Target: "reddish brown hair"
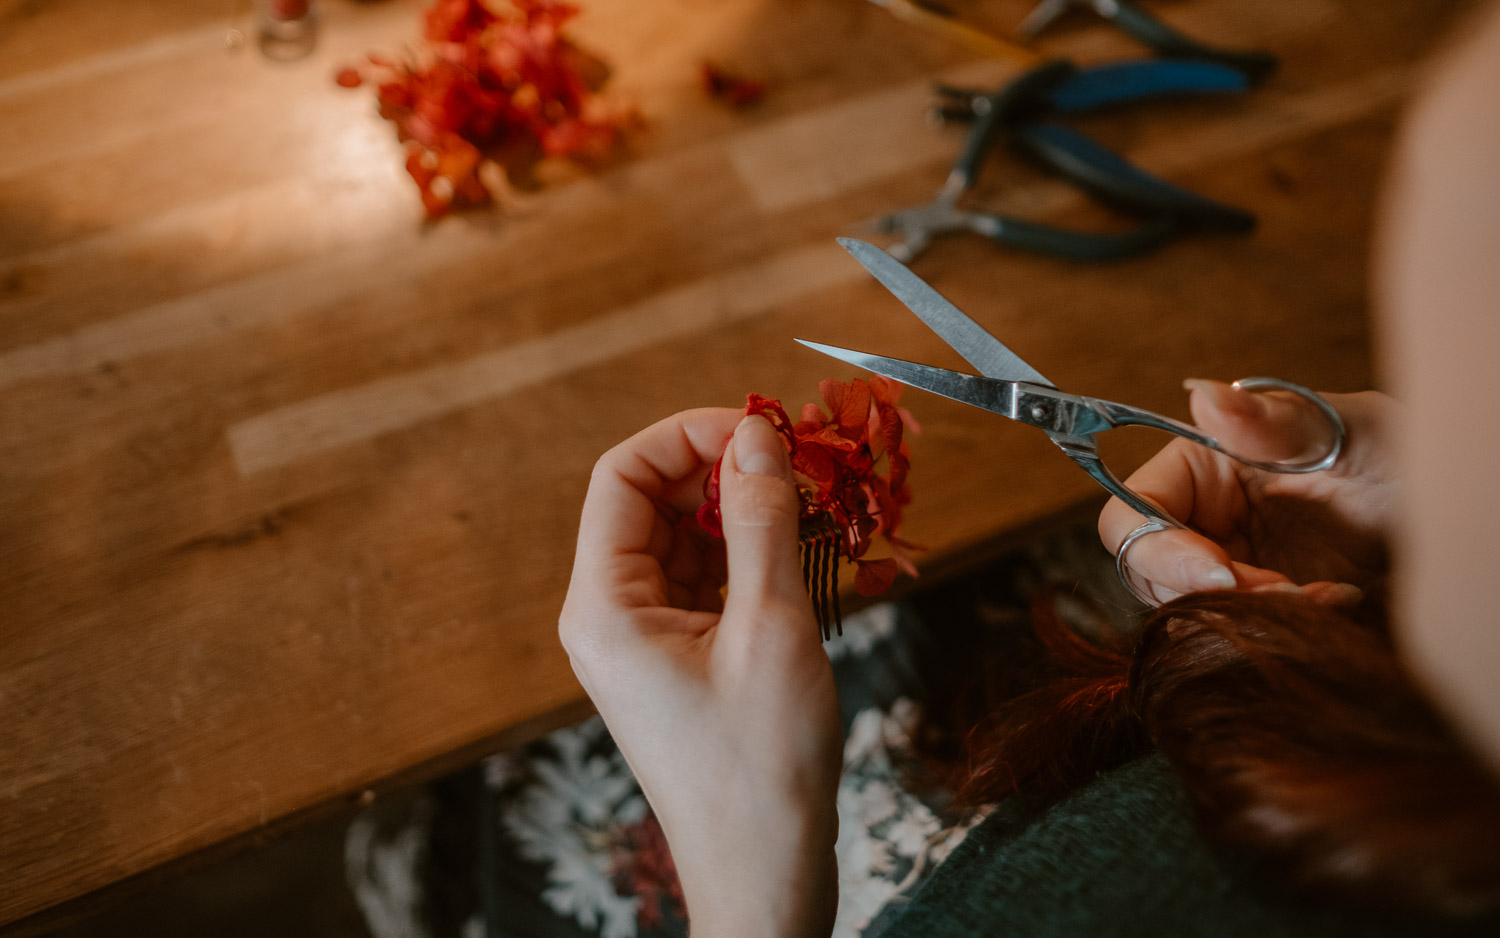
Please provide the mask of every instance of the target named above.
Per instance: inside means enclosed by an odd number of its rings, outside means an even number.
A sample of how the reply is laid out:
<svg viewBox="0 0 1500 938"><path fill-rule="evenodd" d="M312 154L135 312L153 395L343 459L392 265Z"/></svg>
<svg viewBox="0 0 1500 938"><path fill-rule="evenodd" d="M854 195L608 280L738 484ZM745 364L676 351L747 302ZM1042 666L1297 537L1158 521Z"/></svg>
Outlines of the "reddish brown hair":
<svg viewBox="0 0 1500 938"><path fill-rule="evenodd" d="M1285 594L1207 593L1184 597L1154 612L1138 634L1086 641L1064 624L1045 595L1034 606L1035 630L1056 670L1036 685L1001 706L969 733L962 797L969 802L989 802L1019 790L1049 800L1154 747L1162 751L1180 775L1204 832L1212 839L1262 859L1292 883L1373 905L1465 917L1500 909L1500 786L1466 750L1418 691L1396 656L1380 615L1350 615Z"/></svg>

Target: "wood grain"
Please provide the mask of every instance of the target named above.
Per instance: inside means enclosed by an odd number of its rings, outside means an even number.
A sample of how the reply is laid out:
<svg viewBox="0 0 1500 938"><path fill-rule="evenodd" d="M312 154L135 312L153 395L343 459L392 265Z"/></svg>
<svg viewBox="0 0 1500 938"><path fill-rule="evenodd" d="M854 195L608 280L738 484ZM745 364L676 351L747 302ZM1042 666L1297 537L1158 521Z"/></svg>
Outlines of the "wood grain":
<svg viewBox="0 0 1500 938"><path fill-rule="evenodd" d="M411 779L575 715L586 704L554 635L583 491L596 455L648 422L689 406L738 404L753 389L800 405L825 375L854 375L789 342L795 335L957 367L958 359L831 243L876 213L931 197L962 133L926 127L921 114L931 80L996 81L1005 73L854 0L596 0L579 21L580 38L616 66L610 87L639 105L651 124L617 164L594 173L554 166L504 209L424 225L390 128L375 115L370 91L335 88L332 70L366 50L395 50L414 33L418 2L326 2L318 52L300 63L274 63L222 46L229 15L185 1L0 3L0 337L0 726L0 924L33 917L62 902L252 835L395 778ZM1089 117L1082 129L1176 181L1258 212L1256 235L1188 240L1128 265L1083 268L958 238L939 243L915 269L1065 388L1185 415L1180 379L1268 374L1335 391L1371 383L1364 278L1372 208L1394 121L1445 19L1424 2L1181 0L1163 13L1206 38L1275 47L1286 68L1244 101L1177 102ZM1041 435L931 397L910 399L927 432L915 444L910 534L935 570L979 556L999 539L1097 498L1097 491ZM1079 227L1121 223L1059 182L997 153L972 197L976 203ZM705 57L771 81L763 106L733 113L702 98L695 67ZM1084 20L1056 33L1050 48L1091 61L1135 54L1130 42ZM1106 452L1126 470L1161 443L1147 434L1107 440ZM991 27L1020 20L1025 2L962 5Z"/></svg>

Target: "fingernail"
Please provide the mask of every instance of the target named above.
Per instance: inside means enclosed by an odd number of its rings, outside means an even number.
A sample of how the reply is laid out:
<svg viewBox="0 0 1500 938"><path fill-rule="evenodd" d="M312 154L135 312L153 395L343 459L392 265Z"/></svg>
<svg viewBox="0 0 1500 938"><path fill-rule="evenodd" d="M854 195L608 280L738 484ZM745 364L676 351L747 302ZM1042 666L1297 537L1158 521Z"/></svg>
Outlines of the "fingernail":
<svg viewBox="0 0 1500 938"><path fill-rule="evenodd" d="M1190 392L1201 390L1218 409L1251 417L1259 416L1263 410L1263 403L1257 396L1234 385L1207 379L1190 378L1183 381L1183 387Z"/></svg>
<svg viewBox="0 0 1500 938"><path fill-rule="evenodd" d="M1324 595L1334 603L1342 605L1356 605L1363 601L1365 595L1363 590L1356 586L1346 583L1335 583L1325 588Z"/></svg>
<svg viewBox="0 0 1500 938"><path fill-rule="evenodd" d="M1365 591L1350 582L1335 582L1334 587L1330 592L1335 594L1350 605L1360 602L1365 599Z"/></svg>
<svg viewBox="0 0 1500 938"><path fill-rule="evenodd" d="M735 465L740 473L768 475L785 475L788 464L784 446L780 437L768 421L761 416L746 416L737 427L734 436L734 449Z"/></svg>
<svg viewBox="0 0 1500 938"><path fill-rule="evenodd" d="M1267 593L1276 592L1301 595L1303 592L1299 585L1289 582L1276 582L1259 585L1255 587L1250 591L1254 592Z"/></svg>
<svg viewBox="0 0 1500 938"><path fill-rule="evenodd" d="M1236 576L1228 567L1213 561L1199 557L1187 557L1182 562L1183 578L1192 590L1234 589L1237 584Z"/></svg>

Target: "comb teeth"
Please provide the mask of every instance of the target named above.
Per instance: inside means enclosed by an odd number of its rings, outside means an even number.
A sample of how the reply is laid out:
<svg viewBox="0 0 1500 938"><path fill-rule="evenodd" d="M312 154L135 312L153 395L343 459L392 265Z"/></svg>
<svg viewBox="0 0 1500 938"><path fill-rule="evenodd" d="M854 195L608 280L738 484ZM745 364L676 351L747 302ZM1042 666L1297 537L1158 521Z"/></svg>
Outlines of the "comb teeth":
<svg viewBox="0 0 1500 938"><path fill-rule="evenodd" d="M825 643L835 634L842 636L842 617L838 591L839 562L838 547L841 539L838 530L831 524L824 522L808 529L798 536L805 587L811 599L822 639Z"/></svg>

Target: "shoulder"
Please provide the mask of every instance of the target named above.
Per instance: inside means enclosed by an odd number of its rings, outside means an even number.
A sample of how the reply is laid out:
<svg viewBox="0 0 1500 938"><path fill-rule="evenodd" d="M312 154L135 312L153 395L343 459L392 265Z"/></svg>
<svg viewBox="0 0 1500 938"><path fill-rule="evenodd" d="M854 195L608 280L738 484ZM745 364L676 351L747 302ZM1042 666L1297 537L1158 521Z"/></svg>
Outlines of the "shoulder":
<svg viewBox="0 0 1500 938"><path fill-rule="evenodd" d="M1154 754L1101 775L1043 813L1028 812L1018 804L1005 804L975 829L932 876L882 938L1004 935L1043 938L1050 936L1196 936L1274 938L1340 935L1382 936L1494 934L1494 923L1468 928L1424 922L1402 922L1299 901L1262 887L1245 861L1217 852L1197 834L1186 795L1166 759Z"/></svg>

